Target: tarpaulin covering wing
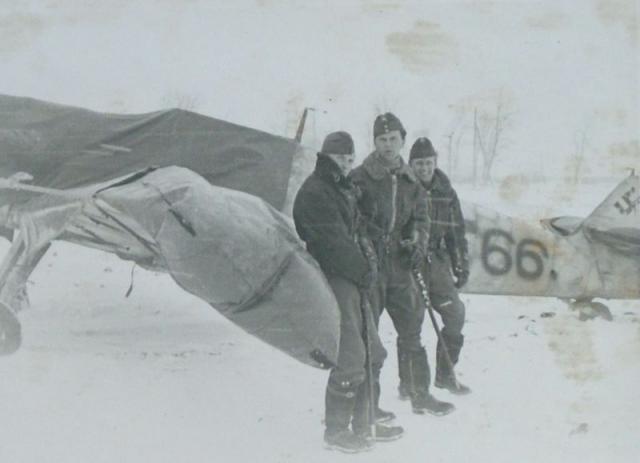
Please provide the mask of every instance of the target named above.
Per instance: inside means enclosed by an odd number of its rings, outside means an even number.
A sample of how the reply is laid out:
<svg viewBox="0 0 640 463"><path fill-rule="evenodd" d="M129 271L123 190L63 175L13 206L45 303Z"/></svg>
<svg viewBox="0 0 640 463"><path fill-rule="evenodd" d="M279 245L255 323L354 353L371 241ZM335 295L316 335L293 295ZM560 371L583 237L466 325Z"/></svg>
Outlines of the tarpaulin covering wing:
<svg viewBox="0 0 640 463"><path fill-rule="evenodd" d="M279 210L284 204L293 156L297 145L291 140L184 110L174 109L137 115L107 114L20 97L0 95L0 177L7 177L22 170L34 176L33 184L54 188L74 188L97 183L123 176L150 166L165 166L176 165L189 168L205 178L211 184L243 191L260 197Z"/></svg>
<svg viewBox="0 0 640 463"><path fill-rule="evenodd" d="M167 271L182 288L208 302L225 316L249 332L301 361L313 365L336 361L339 335L339 311L334 297L318 266L299 240L289 219L259 198L237 191L213 186L192 171L177 166L142 172L104 184L72 190L32 193L29 186L16 185L17 192L32 198L11 210L9 222L23 233L26 241L36 247L48 239L59 238L113 252L148 267Z"/></svg>

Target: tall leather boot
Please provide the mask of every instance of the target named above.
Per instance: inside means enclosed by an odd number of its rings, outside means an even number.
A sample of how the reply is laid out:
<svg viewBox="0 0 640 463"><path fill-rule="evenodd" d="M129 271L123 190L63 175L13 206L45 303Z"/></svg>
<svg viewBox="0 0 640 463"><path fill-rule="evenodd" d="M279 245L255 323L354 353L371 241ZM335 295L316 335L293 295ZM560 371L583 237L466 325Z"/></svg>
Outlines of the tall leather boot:
<svg viewBox="0 0 640 463"><path fill-rule="evenodd" d="M383 441L391 441L402 437L404 431L401 426L395 426L384 424L380 424L375 418L375 414L372 421L371 412L371 405L369 399L369 386L366 380L358 389L356 394L354 414L353 413L352 428L354 433L368 440ZM375 437L372 432L372 425L375 421ZM375 403L374 405L374 414L375 412Z"/></svg>
<svg viewBox="0 0 640 463"><path fill-rule="evenodd" d="M395 419L396 415L391 411L384 410L380 408L379 404L381 392L380 381L379 382L380 372L380 368L374 368L374 382L373 386L374 392L374 418L376 423L384 423L389 422Z"/></svg>
<svg viewBox="0 0 640 463"><path fill-rule="evenodd" d="M429 391L430 377L430 370L425 349L421 348L422 349L410 352L409 370L410 388L410 397L413 413L420 414L429 413L438 416L446 415L452 412L455 408L453 404L437 400Z"/></svg>
<svg viewBox="0 0 640 463"><path fill-rule="evenodd" d="M437 355L436 378L434 384L436 387L446 389L453 394L462 395L468 394L472 391L469 387L459 382L446 359L442 343L438 340L437 349ZM455 366L458 361L460 352L464 343L464 337L462 334L454 335L448 334L441 330L442 338L446 344L451 363Z"/></svg>
<svg viewBox="0 0 640 463"><path fill-rule="evenodd" d="M399 380L398 392L400 400L409 400L411 395L410 372L410 367L411 357L409 352L398 343L397 346L398 368Z"/></svg>
<svg viewBox="0 0 640 463"><path fill-rule="evenodd" d="M347 453L356 453L372 449L372 443L363 437L355 434L348 428L354 413L356 402L356 390L350 385L343 387L337 387L330 383L327 387L325 398L325 428L324 437L325 447L332 450L338 450Z"/></svg>

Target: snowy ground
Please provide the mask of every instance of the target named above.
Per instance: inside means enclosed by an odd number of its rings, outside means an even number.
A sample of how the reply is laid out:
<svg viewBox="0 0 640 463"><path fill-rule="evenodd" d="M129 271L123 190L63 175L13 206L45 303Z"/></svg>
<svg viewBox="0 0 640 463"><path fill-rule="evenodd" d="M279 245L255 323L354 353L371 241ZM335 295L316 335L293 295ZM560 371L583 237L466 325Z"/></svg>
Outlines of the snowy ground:
<svg viewBox="0 0 640 463"><path fill-rule="evenodd" d="M291 137L304 106L317 108L307 125L317 145L325 133L342 128L353 134L359 154L368 152L373 115L392 109L409 128L409 140L428 134L443 157L456 139L460 176L471 172L475 110L491 115L499 104L510 115L503 129L496 172L517 174L481 191L460 184L461 197L525 218L589 214L615 185L579 185L561 180L564 175L604 177L638 165L638 4L632 0L494 1L377 1L305 2L255 0L229 1L68 2L35 0L3 3L0 12L0 88L4 92L117 113L137 113L175 106ZM380 331L391 355L383 371L383 406L396 412L407 436L365 455L347 456L322 449L323 396L327 373L301 365L234 327L205 303L183 292L166 276L135 269L133 294L126 298L132 266L108 254L56 243L29 281L32 308L19 314L25 343L15 355L0 358L0 463L88 462L372 462L640 462L640 301L610 301L614 320L581 322L556 299L464 296L468 309L467 340L459 368L461 379L473 388L473 395L458 399L438 391L438 397L454 399L458 411L444 418L414 415L395 395L396 367L393 329L385 316ZM528 184L523 174L548 177L547 184ZM423 334L432 355L435 337L429 325ZM0 239L0 257L8 246Z"/></svg>
<svg viewBox="0 0 640 463"><path fill-rule="evenodd" d="M24 341L20 351L0 361L0 463L49 462L323 462L330 461L405 462L606 462L635 462L640 454L637 419L640 414L640 306L638 301L610 301L614 321L594 320L583 323L558 300L480 296L464 297L468 310L466 341L459 369L460 378L475 390L469 397L457 398L436 389L436 396L454 401L458 410L447 417L417 416L396 397L395 337L388 317L382 317L381 334L390 355L382 374L383 407L395 411L407 434L401 440L378 445L372 453L350 456L322 449L323 396L327 373L300 364L234 327L205 303L183 292L165 275L134 269L132 295L124 297L130 283L131 265L114 256L57 242L28 282L32 308L21 313ZM433 355L435 338L430 325L424 326L424 339ZM518 199L519 211L533 195L529 193ZM587 201L583 206L585 215L597 204ZM499 193L483 196L500 201ZM613 185L601 188L604 196Z"/></svg>

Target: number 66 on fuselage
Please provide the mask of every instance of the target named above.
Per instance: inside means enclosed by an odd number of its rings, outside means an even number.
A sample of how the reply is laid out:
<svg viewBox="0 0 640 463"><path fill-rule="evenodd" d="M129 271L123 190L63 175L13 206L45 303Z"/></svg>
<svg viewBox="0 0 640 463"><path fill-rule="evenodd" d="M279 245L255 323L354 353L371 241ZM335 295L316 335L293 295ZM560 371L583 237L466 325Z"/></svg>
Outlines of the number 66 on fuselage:
<svg viewBox="0 0 640 463"><path fill-rule="evenodd" d="M615 299L640 299L640 181L637 175L632 174L619 184L587 219L572 217L559 217L542 220L541 225L509 217L477 205L468 203L462 203L470 254L471 265L470 280L461 290L466 293L529 296L547 296L588 303L594 298Z"/></svg>

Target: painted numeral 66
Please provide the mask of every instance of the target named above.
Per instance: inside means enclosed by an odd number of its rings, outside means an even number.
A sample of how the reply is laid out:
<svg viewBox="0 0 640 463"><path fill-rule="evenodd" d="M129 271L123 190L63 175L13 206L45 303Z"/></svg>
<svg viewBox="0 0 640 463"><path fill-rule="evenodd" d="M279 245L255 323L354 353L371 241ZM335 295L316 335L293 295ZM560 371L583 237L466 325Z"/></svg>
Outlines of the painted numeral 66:
<svg viewBox="0 0 640 463"><path fill-rule="evenodd" d="M515 256L512 255L515 240L511 234L503 230L494 228L486 231L483 236L481 253L482 265L489 274L496 276L507 274L512 268L515 260L516 273L523 279L532 280L539 278L544 272L544 258L548 258L548 251L542 242L528 238L520 239L515 248ZM507 245L501 245L500 241L504 241Z"/></svg>

